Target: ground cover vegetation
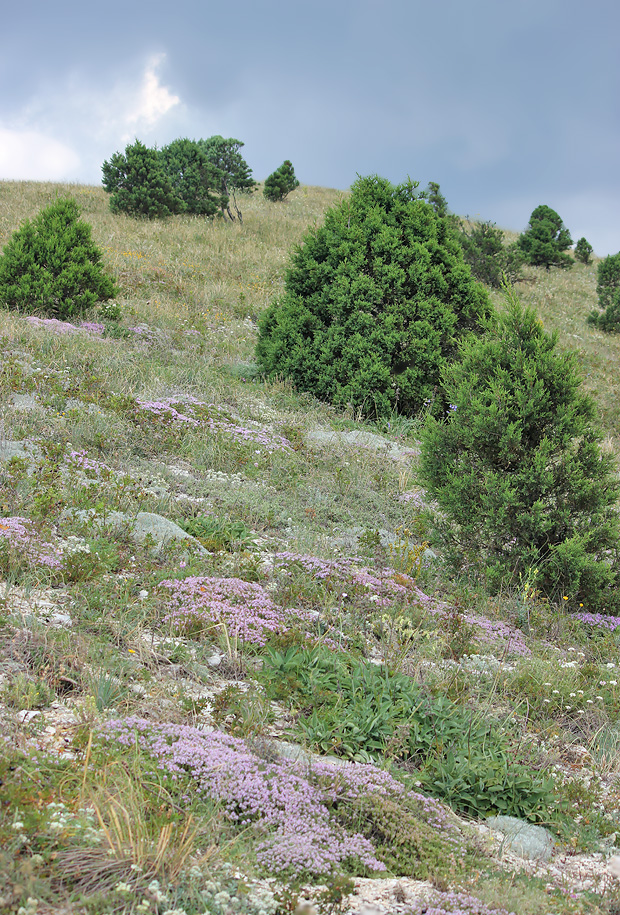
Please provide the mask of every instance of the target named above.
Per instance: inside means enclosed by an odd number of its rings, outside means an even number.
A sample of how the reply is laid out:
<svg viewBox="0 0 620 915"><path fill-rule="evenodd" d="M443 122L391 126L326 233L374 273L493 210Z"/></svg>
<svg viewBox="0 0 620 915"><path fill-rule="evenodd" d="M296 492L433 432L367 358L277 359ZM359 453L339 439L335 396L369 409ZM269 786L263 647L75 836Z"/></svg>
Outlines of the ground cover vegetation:
<svg viewBox="0 0 620 915"><path fill-rule="evenodd" d="M396 213L384 229L377 202L303 185L278 208L258 194L244 198L243 223L185 211L162 221L111 211L104 189L19 183L0 184L0 242L5 250L26 220L69 196L77 201L116 293L72 314L50 314L42 307L0 310L0 722L0 912L180 915L290 913L308 894L324 914L350 906L356 881L369 877L408 912L612 915L618 904L618 886L605 867L620 831L620 672L613 563L597 555L588 534L611 538L620 422L617 380L618 339L583 320L597 302L597 258L568 270L524 266L519 309L499 289L476 293L445 219L426 198L370 181ZM446 435L446 460L464 456L450 483L474 482L467 468L493 474L513 451L539 468L541 509L530 529L548 519L548 544L557 544L569 482L573 544L563 564L572 571L548 585L546 553L525 554L528 540L505 511L489 512L484 494L504 494L497 476L467 495L470 512L451 518L467 546L456 571L449 561L453 544L441 525L451 514L424 474L432 447L422 416L387 410L374 422L344 398L334 406L295 386L287 376L264 376L254 357L263 315L289 296L290 264L306 246L320 252L323 219L353 258L359 236L374 244L376 289L402 225L424 228L416 249L435 291L451 281L474 303L474 338L463 342L454 368L441 370L445 409L432 414L429 427ZM506 813L549 829L563 860L561 872L507 870L478 827L490 813ZM522 410L528 378L545 428L548 480ZM475 441L476 423L489 424L491 387L498 419L514 432L510 441ZM492 374L490 350L501 367L503 347L522 354L523 373ZM497 555L508 544L507 570L519 556L517 574L496 576ZM402 275L391 278L395 315Z"/></svg>

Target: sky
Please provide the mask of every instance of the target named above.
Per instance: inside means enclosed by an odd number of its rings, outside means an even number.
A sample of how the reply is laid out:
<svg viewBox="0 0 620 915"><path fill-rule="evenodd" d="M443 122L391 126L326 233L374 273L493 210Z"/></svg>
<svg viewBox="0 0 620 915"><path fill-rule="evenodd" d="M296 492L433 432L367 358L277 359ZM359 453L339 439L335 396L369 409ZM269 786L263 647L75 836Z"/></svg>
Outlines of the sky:
<svg viewBox="0 0 620 915"><path fill-rule="evenodd" d="M61 181L100 185L102 162L136 140L159 148L177 138L233 137L245 143L242 153L259 181L289 158L301 183L346 190L359 175L378 174L396 183L408 179L438 182L452 212L490 221L505 229L523 232L534 208L543 203L557 211L575 241L584 235L599 256L620 252L620 4L615 0L444 0L218 0L178 0L169 3L108 0L100 5L74 0L22 0L4 9L0 39L0 179Z"/></svg>

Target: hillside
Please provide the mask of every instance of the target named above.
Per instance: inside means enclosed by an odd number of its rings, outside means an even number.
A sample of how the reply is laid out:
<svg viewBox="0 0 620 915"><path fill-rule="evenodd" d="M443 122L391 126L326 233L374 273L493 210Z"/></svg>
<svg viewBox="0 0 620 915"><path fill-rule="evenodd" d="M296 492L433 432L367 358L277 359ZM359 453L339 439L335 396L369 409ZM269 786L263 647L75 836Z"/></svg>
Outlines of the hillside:
<svg viewBox="0 0 620 915"><path fill-rule="evenodd" d="M541 600L526 579L498 597L445 569L439 544L429 544L428 505L416 481L417 421L400 418L376 426L295 391L287 380L264 383L253 364L258 315L281 289L289 251L343 194L303 185L282 204L269 204L259 193L242 201L243 225L185 217L149 222L111 215L103 189L17 182L0 184L0 246L20 224L58 196L75 197L120 288L121 321L108 321L97 308L73 325L0 311L0 723L0 913L288 914L306 893L319 911L503 914L612 913L620 912L620 887L607 860L620 854L620 663L616 617L590 617L567 596L562 608ZM620 337L604 335L584 323L596 300L596 263L567 271L530 269L518 292L566 348L577 348L587 387L597 399L611 452L620 453ZM538 860L530 860L484 820L499 812L547 829Z"/></svg>

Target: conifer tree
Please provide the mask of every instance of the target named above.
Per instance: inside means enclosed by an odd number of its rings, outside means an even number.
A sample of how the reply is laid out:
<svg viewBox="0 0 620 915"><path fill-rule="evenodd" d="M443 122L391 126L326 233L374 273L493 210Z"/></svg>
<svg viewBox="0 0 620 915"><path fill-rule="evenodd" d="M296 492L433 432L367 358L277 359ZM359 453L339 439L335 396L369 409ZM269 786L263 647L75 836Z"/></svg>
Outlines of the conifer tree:
<svg viewBox="0 0 620 915"><path fill-rule="evenodd" d="M489 322L486 334L463 341L459 359L444 368L443 383L451 404L444 418L429 417L422 438L420 480L444 516L436 521L447 550L458 567L474 570L495 589L517 585L526 578L547 597L557 599L568 596L598 610L618 605L619 559L619 521L616 506L620 488L611 456L600 449L602 437L593 400L584 392L575 354L558 352L556 335L547 335L533 310L523 308L512 291L508 291L508 311Z"/></svg>
<svg viewBox="0 0 620 915"><path fill-rule="evenodd" d="M0 304L19 311L36 312L60 319L68 319L99 302L108 300L118 292L115 282L103 269L103 255L92 240L90 225L81 220L78 204L73 199L59 199L39 213L32 221L26 220L5 245L0 261Z"/></svg>
<svg viewBox="0 0 620 915"><path fill-rule="evenodd" d="M299 186L300 182L296 177L294 171L293 166L290 160L285 160L281 166L277 169L265 180L263 192L265 198L271 201L276 202L284 200L288 194Z"/></svg>
<svg viewBox="0 0 620 915"><path fill-rule="evenodd" d="M571 257L564 252L572 245L572 240L569 232L556 212L546 205L541 205L532 212L527 230L520 236L517 242L523 253L528 264L535 266L544 266L548 271L551 266L566 268L571 267L573 262Z"/></svg>
<svg viewBox="0 0 620 915"><path fill-rule="evenodd" d="M163 165L157 150L148 148L137 139L135 143L127 146L124 154L116 152L109 161L104 161L102 168L104 189L110 194L110 209L115 213L125 213L131 216L153 218L166 217L180 210L180 201L164 171Z"/></svg>
<svg viewBox="0 0 620 915"><path fill-rule="evenodd" d="M440 379L443 363L454 356L459 337L470 330L478 329L491 308L485 289L473 280L459 244L445 219L438 217L431 205L421 198L414 181L395 186L377 175L357 179L348 198L328 211L323 225L307 232L300 247L293 251L282 298L273 302L260 318L257 361L267 376L282 375L290 377L299 388L340 406L349 406L369 416L388 416L395 411L413 416L429 399L437 406L442 400Z"/></svg>

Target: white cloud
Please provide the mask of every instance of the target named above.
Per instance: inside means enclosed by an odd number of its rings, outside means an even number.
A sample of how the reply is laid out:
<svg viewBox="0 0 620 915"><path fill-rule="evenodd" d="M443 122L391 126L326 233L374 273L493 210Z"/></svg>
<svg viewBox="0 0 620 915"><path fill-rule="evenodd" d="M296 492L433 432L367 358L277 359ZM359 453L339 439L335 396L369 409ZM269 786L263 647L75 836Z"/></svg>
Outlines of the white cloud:
<svg viewBox="0 0 620 915"><path fill-rule="evenodd" d="M159 70L165 59L164 53L148 58L137 79L128 76L112 81L99 76L96 85L92 85L83 73L74 72L52 86L45 86L8 122L0 125L0 179L70 181L98 181L101 162L137 136L147 142L161 142L160 134L172 112L183 117L184 110L179 97L161 84Z"/></svg>
<svg viewBox="0 0 620 915"><path fill-rule="evenodd" d="M80 163L80 157L70 146L36 130L13 130L0 127L0 180L61 180L78 168Z"/></svg>
<svg viewBox="0 0 620 915"><path fill-rule="evenodd" d="M152 57L145 69L141 86L138 92L138 100L136 105L125 112L124 118L128 126L130 125L136 129L144 128L150 130L174 107L180 104L180 98L172 93L164 86L160 85L158 70L165 58L164 53Z"/></svg>

